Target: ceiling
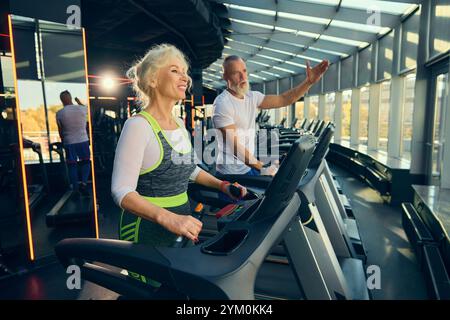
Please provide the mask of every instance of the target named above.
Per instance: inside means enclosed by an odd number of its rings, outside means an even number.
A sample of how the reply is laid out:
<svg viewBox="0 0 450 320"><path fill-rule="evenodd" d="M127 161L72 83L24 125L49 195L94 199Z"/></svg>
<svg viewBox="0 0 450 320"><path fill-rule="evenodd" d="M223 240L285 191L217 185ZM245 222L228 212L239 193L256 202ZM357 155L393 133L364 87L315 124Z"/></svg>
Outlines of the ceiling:
<svg viewBox="0 0 450 320"><path fill-rule="evenodd" d="M162 43L172 43L182 50L188 57L192 66L196 68L205 68L221 57L224 46L223 26L229 26L229 21L220 17L221 13L226 13L226 8L222 4L201 0L81 0L82 16L82 23L86 30L90 74L100 74L105 71L112 72L122 77L125 72L137 58L141 57L152 45Z"/></svg>
<svg viewBox="0 0 450 320"><path fill-rule="evenodd" d="M225 6L230 23L229 27L224 27L225 46L222 55L203 71L203 80L206 87L213 89L223 88L226 84L221 78L221 66L224 58L228 55L238 55L246 61L250 83L259 83L305 73L306 61L310 61L312 65L326 59L333 63L352 54L368 45L384 35L401 23L402 19L416 9L421 0L382 1L378 0L226 0L213 0L217 3Z"/></svg>

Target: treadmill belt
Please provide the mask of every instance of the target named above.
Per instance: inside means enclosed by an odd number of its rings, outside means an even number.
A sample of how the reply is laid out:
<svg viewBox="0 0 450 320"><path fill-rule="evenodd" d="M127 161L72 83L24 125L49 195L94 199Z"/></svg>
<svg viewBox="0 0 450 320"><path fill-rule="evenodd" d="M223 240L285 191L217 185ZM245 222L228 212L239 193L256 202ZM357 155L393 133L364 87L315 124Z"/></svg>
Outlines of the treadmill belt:
<svg viewBox="0 0 450 320"><path fill-rule="evenodd" d="M298 285L293 272L289 265L270 262L264 262L261 266L256 278L255 289L255 294L257 299L290 299L292 300L305 299Z"/></svg>
<svg viewBox="0 0 450 320"><path fill-rule="evenodd" d="M46 222L49 227L63 224L76 223L87 222L93 220L93 203L92 198L88 196L84 196L68 191L63 196L55 205L52 209L46 216Z"/></svg>
<svg viewBox="0 0 450 320"><path fill-rule="evenodd" d="M59 214L68 215L72 214L77 215L83 214L83 213L87 215L91 212L93 207L92 204L92 200L90 197L76 196L73 192L72 194L61 209L59 213Z"/></svg>

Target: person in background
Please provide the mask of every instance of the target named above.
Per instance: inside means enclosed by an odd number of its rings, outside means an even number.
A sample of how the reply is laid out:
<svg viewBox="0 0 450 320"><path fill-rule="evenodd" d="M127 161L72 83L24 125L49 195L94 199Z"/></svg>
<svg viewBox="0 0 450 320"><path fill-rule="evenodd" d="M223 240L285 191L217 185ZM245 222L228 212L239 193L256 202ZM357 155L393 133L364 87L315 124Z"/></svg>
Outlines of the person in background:
<svg viewBox="0 0 450 320"><path fill-rule="evenodd" d="M226 57L223 63L223 78L226 82L227 88L221 94L217 96L213 104L213 125L220 133L218 141L218 155L216 163L216 169L219 174L275 175L277 168L276 164L265 164L255 158L255 122L257 114L257 109L271 109L289 106L300 99L313 85L319 81L328 68L329 62L324 60L312 69L307 61L306 79L297 86L278 95L265 95L257 91L249 90L248 74L245 62L239 56L231 55Z"/></svg>
<svg viewBox="0 0 450 320"><path fill-rule="evenodd" d="M70 182L73 191L88 195L88 186L87 184L91 168L90 159L90 155L89 140L87 132L87 116L88 108L82 104L78 98L74 98L77 104L73 103L71 93L66 90L60 93L60 99L64 107L56 113L56 120L60 138L66 153L66 161L68 169ZM81 170L81 180L79 180L78 165Z"/></svg>

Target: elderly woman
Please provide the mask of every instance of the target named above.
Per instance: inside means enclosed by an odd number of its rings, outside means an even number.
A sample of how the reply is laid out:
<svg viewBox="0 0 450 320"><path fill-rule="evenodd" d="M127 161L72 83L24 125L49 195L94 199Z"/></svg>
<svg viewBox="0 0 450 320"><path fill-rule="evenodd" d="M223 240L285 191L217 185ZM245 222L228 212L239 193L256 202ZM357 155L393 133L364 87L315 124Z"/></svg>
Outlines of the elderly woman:
<svg viewBox="0 0 450 320"><path fill-rule="evenodd" d="M234 199L230 192L230 184L216 178L198 167L194 163L194 153L189 136L182 121L172 115L172 110L177 101L185 98L185 92L190 86L190 79L188 75L188 64L182 52L172 45L164 44L154 47L128 71L127 75L133 82L135 92L142 105L142 111L126 121L117 146L112 177L112 194L115 201L123 210L120 221L119 239L158 246L173 246L178 236L183 236L195 242L202 228L202 223L192 216L187 195L188 180L222 191ZM242 197L247 191L240 185ZM145 278L136 276L145 282Z"/></svg>

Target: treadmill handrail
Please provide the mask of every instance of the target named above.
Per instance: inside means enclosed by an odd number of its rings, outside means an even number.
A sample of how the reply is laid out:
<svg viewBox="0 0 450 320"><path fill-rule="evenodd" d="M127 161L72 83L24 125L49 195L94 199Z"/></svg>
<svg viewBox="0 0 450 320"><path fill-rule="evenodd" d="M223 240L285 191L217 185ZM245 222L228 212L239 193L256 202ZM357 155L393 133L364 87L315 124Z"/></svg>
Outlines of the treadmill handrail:
<svg viewBox="0 0 450 320"><path fill-rule="evenodd" d="M230 295L224 292L224 288L234 286L236 291L242 290L245 298L250 298L254 280L250 275L256 275L255 268L261 264L269 250L275 242L273 236L267 237L267 233L281 225L287 225L291 218L282 215L275 220L256 222L253 231L245 241L245 245L240 246L231 254L226 256L214 255L202 252L202 247L212 243L230 230L240 229L241 221L232 222L228 225L217 235L200 246L185 248L155 247L119 240L84 238L62 240L55 248L56 254L64 266L79 265L82 269L93 263L101 263L128 270L150 278L162 283L166 286L194 298L229 299ZM104 269L104 272L97 270L96 274L90 276L83 273L84 278L105 287L112 289L106 281L99 275L107 273L111 276L115 273L108 269ZM299 196L294 195L289 204L284 210L291 215L295 214L300 204ZM231 276L238 271L244 272L241 277L237 279ZM223 279L229 277L228 283L222 283ZM280 235L281 229L277 229L277 239ZM263 255L258 254L261 250L265 250ZM250 261L250 257L257 255ZM117 277L119 272L115 272ZM195 282L195 286L190 285ZM211 267L215 264L216 268Z"/></svg>

